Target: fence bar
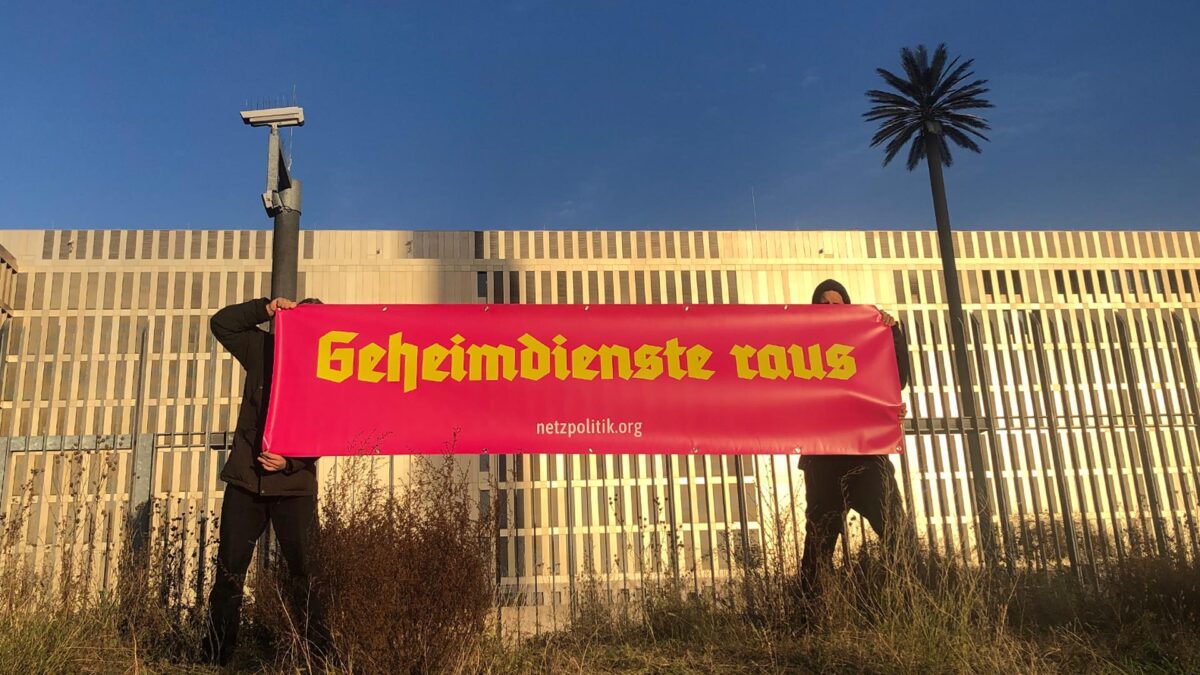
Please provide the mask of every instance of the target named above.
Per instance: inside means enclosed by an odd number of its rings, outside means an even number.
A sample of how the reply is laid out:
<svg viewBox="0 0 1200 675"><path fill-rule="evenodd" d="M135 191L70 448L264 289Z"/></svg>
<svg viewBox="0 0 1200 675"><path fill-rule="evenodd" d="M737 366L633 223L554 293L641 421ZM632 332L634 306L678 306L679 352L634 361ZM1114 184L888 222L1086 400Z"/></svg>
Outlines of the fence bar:
<svg viewBox="0 0 1200 675"><path fill-rule="evenodd" d="M1052 383L1040 367L1046 346L1037 312L1028 312L1023 315L1031 339L1023 341L1026 365L1032 363L1036 373L1031 374L1030 383L1035 382L1032 375L1036 374L1036 385L1043 395L1035 396L1031 387L1030 394L1033 407L1037 415L1036 434L1039 441L1036 448L1041 487L1045 492L1047 511L1047 519L1054 545L1054 562L1059 569L1063 569L1063 560L1065 556L1070 567L1076 567L1077 556L1074 552L1074 537L1064 556L1064 531L1070 522L1069 513L1069 494L1064 504L1059 492L1061 477L1061 455L1051 398L1047 401L1047 394L1051 391ZM1064 510L1063 522L1060 528L1058 511ZM1054 475L1052 482L1050 475L1052 467Z"/></svg>
<svg viewBox="0 0 1200 675"><path fill-rule="evenodd" d="M948 436L930 435L934 476L928 485L936 488L940 512L943 546L948 558L957 555L954 544L955 537L953 520L957 519L957 510L952 508L946 494L948 481L952 486L954 479L953 474L947 472L942 456L942 444L945 443L947 456L951 455L952 439ZM929 382L929 395L933 399L931 409L939 406L943 417L950 417L949 395L944 391L951 382L947 377L942 365L943 352L934 349ZM937 345L941 323L931 316L929 324L932 342Z"/></svg>
<svg viewBox="0 0 1200 675"><path fill-rule="evenodd" d="M1174 313L1169 320L1163 317L1161 350L1156 347L1154 354L1161 370L1171 370L1171 388L1176 405L1164 413L1170 430L1171 444L1176 463L1176 472L1183 496L1184 513L1192 542L1192 558L1200 561L1200 547L1195 510L1191 505L1200 503L1197 497L1200 493L1200 481L1196 480L1195 448L1192 444L1189 431L1187 406L1184 401L1188 396L1184 371L1177 353L1186 347L1186 343L1169 343L1176 334L1165 324L1174 320ZM1152 326L1153 339L1156 345L1160 345L1157 320ZM1170 398L1163 404L1171 407Z"/></svg>
<svg viewBox="0 0 1200 675"><path fill-rule="evenodd" d="M675 587L679 589L680 579L680 570L677 545L678 540L677 525L675 510L675 493L677 485L674 476L674 459L672 455L664 455L663 460L667 481L666 499L669 518L669 526L670 560L672 568L672 576ZM744 497L740 505L744 511Z"/></svg>
<svg viewBox="0 0 1200 675"><path fill-rule="evenodd" d="M0 438L0 514L7 513L8 506L7 483L7 475L10 452L11 436L4 438Z"/></svg>
<svg viewBox="0 0 1200 675"><path fill-rule="evenodd" d="M1003 425L1004 451L1000 456L1008 471L1010 477L1005 481L998 483L998 488L1007 491L1010 485L1013 492L1021 538L1019 547L1015 542L1016 535L1010 522L1008 529L1014 540L1011 556L1020 556L1027 566L1036 563L1036 556L1031 548L1031 536L1029 531L1024 487L1021 481L1022 476L1013 457L1020 449L1018 441L1024 433L1024 421L1016 414L1006 414L996 419ZM994 343L998 351L995 355L997 385L1002 397L1000 407L1007 412L1014 411L1023 399L1019 387L1008 374L1013 361L1012 330L1006 316L1001 315L998 322L989 319L988 324L993 336ZM994 441L998 446L1001 436L998 430Z"/></svg>
<svg viewBox="0 0 1200 675"><path fill-rule="evenodd" d="M1112 425L1120 427L1122 433L1114 435L1115 444L1113 457L1121 493L1126 532L1131 544L1137 543L1139 550L1144 542L1137 533L1149 531L1140 485L1136 481L1132 453L1135 442L1129 419L1128 408L1121 393L1122 377L1115 329L1110 316L1105 316L1103 321L1097 324L1098 338L1101 331L1108 348L1100 359L1103 379L1113 385L1104 388L1106 404L1112 413ZM1118 414L1120 418L1119 426L1117 421Z"/></svg>
<svg viewBox="0 0 1200 675"><path fill-rule="evenodd" d="M1168 503L1171 511L1174 533L1179 539L1183 538L1179 515L1180 505L1173 487L1168 463L1173 453L1175 461L1177 481L1182 495L1182 503L1193 555L1196 555L1196 542L1197 532L1191 509L1186 506L1193 504L1182 457L1179 452L1179 441L1172 414L1164 414L1152 385L1147 383L1147 392L1154 421L1155 435L1158 440L1159 455L1162 463L1162 478L1167 491ZM1156 320L1150 320L1145 335L1139 321L1138 330L1139 338L1142 342L1144 358L1154 363L1145 365L1148 370L1152 365L1157 372L1156 380L1162 388L1166 384L1168 365L1161 358ZM1179 552L1183 558L1183 543L1179 542ZM1147 335L1151 345L1145 345ZM1162 427L1165 421L1167 430ZM1171 377L1172 382L1177 378Z"/></svg>
<svg viewBox="0 0 1200 675"><path fill-rule="evenodd" d="M1088 496L1089 492L1083 475L1084 471L1091 473L1091 464L1089 460L1086 468L1081 468L1079 443L1075 428L1073 407L1078 410L1079 426L1086 427L1082 402L1078 397L1078 388L1067 386L1070 382L1066 379L1067 370L1063 360L1071 360L1074 348L1068 315L1060 341L1059 320L1052 321L1050 327L1051 342L1060 347L1055 352L1053 373L1060 385L1060 399L1063 410L1064 429L1077 502L1082 540L1092 580L1096 582L1097 562L1089 519ZM1092 491L1093 503L1097 505L1094 509L1098 519L1099 512L1097 492Z"/></svg>
<svg viewBox="0 0 1200 675"><path fill-rule="evenodd" d="M1138 344L1142 347L1142 358L1138 359L1141 371L1147 375L1145 389L1145 394L1149 409L1149 416L1144 413L1138 416L1146 439L1155 441L1146 445L1146 454L1163 475L1162 486L1158 483L1157 471L1151 471L1148 465L1144 470L1143 477L1158 493L1159 516L1163 521L1164 532L1166 525L1166 519L1162 514L1163 503L1162 494L1164 488L1166 495L1166 507L1170 516L1171 534L1181 538L1181 527L1178 517L1178 507L1169 475L1169 457L1163 444L1162 419L1159 414L1157 400L1153 387L1154 382L1161 382L1162 376L1161 370L1157 374L1151 369L1155 366L1151 361L1147 352L1151 347L1147 343L1143 322L1138 318L1135 323ZM1138 404L1145 405L1142 399L1142 386L1136 388ZM1173 538L1169 537L1163 540L1169 550ZM1148 426L1153 423L1154 431L1152 438Z"/></svg>
<svg viewBox="0 0 1200 675"><path fill-rule="evenodd" d="M905 511L905 516L908 526L914 534L917 532L915 502L913 492L912 473L909 458L909 448L907 440L903 438L899 456ZM915 434L917 430L914 423L917 418L918 409L915 404L913 393L915 386L914 372L911 365L913 361L911 353L910 332L904 322L908 317L901 313L900 326L905 335L905 343L909 350L902 356L910 365L910 374L906 404L907 412L903 424L906 432L911 429ZM793 519L796 529L797 547L799 540L798 523ZM801 557L797 550L797 561ZM792 475L789 471L789 482ZM919 439L915 446L919 447ZM902 390L901 395L903 400L904 394Z"/></svg>
<svg viewBox="0 0 1200 675"><path fill-rule="evenodd" d="M1153 475L1151 457L1149 450L1149 440L1144 423L1146 418L1142 408L1140 390L1132 359L1129 332L1124 318L1118 315L1115 320L1126 376L1127 391L1133 414L1136 422L1133 426L1138 441L1142 472L1155 540L1156 550L1161 557L1167 557L1166 537L1156 480Z"/></svg>
<svg viewBox="0 0 1200 675"><path fill-rule="evenodd" d="M1191 424L1187 422L1187 410L1181 411L1185 419L1184 426L1191 429L1191 443L1187 443L1192 470L1193 479L1200 493L1200 393L1197 388L1197 379L1190 356L1188 340L1184 323L1179 315L1173 311L1172 320L1177 348L1169 351L1179 364L1179 371L1183 373L1185 389L1191 410Z"/></svg>
<svg viewBox="0 0 1200 675"><path fill-rule="evenodd" d="M1066 362L1080 414L1080 430L1095 512L1095 517L1102 553L1099 560L1106 560L1110 552L1109 537L1104 521L1103 497L1107 497L1112 525L1115 531L1118 522L1113 505L1113 491L1104 450L1101 443L1101 414L1090 379L1091 370L1089 337L1082 318L1074 317L1066 326L1067 342L1073 342L1075 334L1078 334L1079 350L1068 350ZM1093 451L1088 442L1089 416L1093 422L1097 448ZM1101 489L1101 482L1097 477L1097 471L1102 472L1106 480L1104 490ZM1078 367L1077 357L1085 358L1087 368ZM1093 560L1094 574L1098 572L1099 561ZM1119 539L1113 531L1120 551ZM1073 324L1077 330L1072 330ZM1086 413L1090 408L1091 414Z"/></svg>
<svg viewBox="0 0 1200 675"><path fill-rule="evenodd" d="M970 384L957 380L961 372L954 368L953 354L946 354L951 362L937 361L945 367L939 371L940 379L945 385L938 389L947 418L951 417L950 412L952 406L958 406L953 417L972 423L972 429L963 429L961 435L943 435L948 468L947 481L943 483L943 489L950 493L955 528L957 532L958 552L964 564L969 564L971 556L971 528L980 526L976 506L982 502L976 501L974 473L976 460L969 456L970 445L966 435L980 433L974 426L975 419L966 417L962 404L964 399L975 395L973 390L954 396L950 393ZM944 328L948 337L953 332L950 323L956 317L948 317ZM981 545L977 548L982 554L984 533L978 530L975 537ZM965 484L966 494L960 488ZM981 466L983 460L977 460ZM958 480L961 474L963 481Z"/></svg>
<svg viewBox="0 0 1200 675"><path fill-rule="evenodd" d="M796 476L800 473L798 463L799 457L790 457L784 461L787 468L788 489L791 496L789 500L796 570L798 575L802 559L802 550L801 535L805 520L805 513L797 508L798 497ZM792 466L793 458L797 462L797 466ZM729 474L727 465L724 473Z"/></svg>
<svg viewBox="0 0 1200 675"><path fill-rule="evenodd" d="M984 424L988 433L988 445L992 470L992 484L995 492L998 518L1000 522L1004 563L1011 572L1013 564L1012 558L1013 538L1010 519L1007 490L1004 485L1004 479L997 445L994 403L989 384L993 384L982 347L984 343L979 317L970 314L972 340L975 346L976 365L978 373L976 378L981 396Z"/></svg>
<svg viewBox="0 0 1200 675"><path fill-rule="evenodd" d="M574 458L570 455L564 455L557 459L561 461L561 478L563 486L563 499L560 505L559 514L560 523L558 531L563 542L563 547L558 553L560 560L555 564L563 567L566 578L567 621L570 622L575 617L576 585L574 528L573 521L574 516L573 507L573 487L570 480Z"/></svg>
<svg viewBox="0 0 1200 675"><path fill-rule="evenodd" d="M1050 447L1050 453L1055 475L1054 481L1061 506L1068 561L1077 581L1081 578L1080 562L1071 504L1071 498L1068 486L1052 389L1052 380L1046 364L1045 352L1055 346L1053 342L1047 343L1038 314L1032 314L1030 323L1034 338L1034 354L1037 367Z"/></svg>
<svg viewBox="0 0 1200 675"><path fill-rule="evenodd" d="M749 555L749 544L748 521L746 506L746 497L744 463L747 455L737 455L736 460L736 470L737 488L739 503L739 525L742 548L743 566L743 574L749 575L751 567ZM752 596L749 592L749 587L747 583L747 599L752 601Z"/></svg>
<svg viewBox="0 0 1200 675"><path fill-rule="evenodd" d="M935 496L930 488L936 487L937 475L931 481L928 470L928 450L926 446L933 447L935 441L932 435L932 420L934 409L929 400L929 390L932 386L927 360L934 357L925 350L921 336L925 333L923 326L925 312L916 315L917 327L914 333L914 348L920 359L920 373L922 386L926 389L918 400L916 392L916 375L919 370L911 366L916 361L910 361L911 375L910 390L910 398L915 412L925 408L926 416L915 416L913 425L916 437L916 462L918 466L918 488L921 493L925 516L927 534L931 551L937 550L939 543L945 544L945 537L939 536L935 521ZM922 428L928 424L928 433L922 435Z"/></svg>
<svg viewBox="0 0 1200 675"><path fill-rule="evenodd" d="M725 569L729 579L733 580L734 572L732 549L733 543L731 534L732 526L730 518L729 477L728 460L740 461L739 455L718 456L718 463L721 468L720 474L721 486L720 492L723 516L722 523L723 546L725 555ZM727 587L733 599L733 583L728 583Z"/></svg>
<svg viewBox="0 0 1200 675"><path fill-rule="evenodd" d="M718 547L719 543L716 533L713 512L715 503L710 462L708 456L694 456L694 461L698 462L703 468L704 486L696 492L703 497L707 522L702 541L708 541L709 559L706 566L709 572L711 587L711 595L714 603L717 599L717 569L719 561Z"/></svg>
<svg viewBox="0 0 1200 675"><path fill-rule="evenodd" d="M1048 570L1047 550L1042 517L1041 494L1033 474L1035 464L1029 442L1032 437L1037 438L1039 422L1031 409L1033 396L1033 382L1027 376L1029 371L1021 366L1024 353L1018 343L1023 343L1024 339L1018 316L1005 316L1009 342L1008 353L1012 380L1007 388L1014 394L1021 421L1020 432L1012 436L1019 448L1015 454L1020 468L1014 468L1014 477L1020 477L1016 484L1022 513L1022 528L1026 541L1026 549L1032 552L1031 560L1044 571ZM1020 390L1022 373L1026 375L1024 395ZM1031 532L1026 522L1026 517L1032 517L1034 528ZM1036 534L1037 542L1036 549L1030 539L1031 534ZM1028 509L1025 503L1026 491L1029 497Z"/></svg>

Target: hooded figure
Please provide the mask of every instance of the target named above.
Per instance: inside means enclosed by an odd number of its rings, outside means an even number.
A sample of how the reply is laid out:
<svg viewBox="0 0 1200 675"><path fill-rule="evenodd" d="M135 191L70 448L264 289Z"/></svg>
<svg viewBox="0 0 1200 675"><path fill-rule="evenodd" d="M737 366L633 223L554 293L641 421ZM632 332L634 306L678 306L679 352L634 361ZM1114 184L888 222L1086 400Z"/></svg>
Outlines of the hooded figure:
<svg viewBox="0 0 1200 675"><path fill-rule="evenodd" d="M320 304L320 300L308 299L297 303L277 297L274 301L263 298L225 307L217 312L210 321L211 333L245 370L244 389L231 450L219 477L226 482L219 524L219 542L214 581L209 597L209 620L202 648L206 659L221 665L230 663L238 638L245 578L258 538L271 524L288 568L287 584L292 608L307 621L301 622L313 647L319 650L329 645L319 595L312 592L311 539L316 522L317 484L315 458L283 457L263 450L262 437L271 390L274 335L258 328L278 313L302 304Z"/></svg>
<svg viewBox="0 0 1200 675"><path fill-rule="evenodd" d="M892 463L886 455L813 455L801 457L800 468L805 471L806 509L806 535L801 566L801 584L804 591L810 593L818 591L822 571L831 567L838 538L842 533L845 515L850 508L856 510L866 519L883 542L886 550L895 551L906 538L907 526ZM910 371L905 337L896 321L885 313L884 320L892 329L901 389L908 385ZM819 283L813 294L813 304L850 304L850 297L844 286L835 280L829 279Z"/></svg>

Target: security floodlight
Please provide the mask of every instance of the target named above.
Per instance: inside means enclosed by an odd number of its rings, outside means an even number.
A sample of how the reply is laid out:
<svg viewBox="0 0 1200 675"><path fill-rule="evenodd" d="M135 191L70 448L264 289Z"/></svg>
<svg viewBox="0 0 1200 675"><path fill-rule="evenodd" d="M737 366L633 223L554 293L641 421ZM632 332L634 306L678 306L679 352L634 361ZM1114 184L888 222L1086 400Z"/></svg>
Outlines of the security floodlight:
<svg viewBox="0 0 1200 675"><path fill-rule="evenodd" d="M269 126L268 155L266 189L260 196L268 217L274 217L287 210L299 211L299 198L298 181L294 181L290 175L290 168L279 140L279 127L304 126L304 112L302 107L294 106L240 111L240 116L245 124L255 127ZM289 193L294 199L295 204L289 204L287 197Z"/></svg>
<svg viewBox="0 0 1200 675"><path fill-rule="evenodd" d="M304 114L302 107L291 106L287 107L242 111L240 114L244 123L255 127L262 126L281 127L304 126Z"/></svg>
<svg viewBox="0 0 1200 675"><path fill-rule="evenodd" d="M290 162L280 141L279 127L303 126L305 120L303 108L294 105L241 111L240 116L245 124L254 127L268 127L266 186L260 197L267 215L274 219L274 230L272 262L272 297L295 297L296 288L298 235L301 205L301 182L292 176Z"/></svg>

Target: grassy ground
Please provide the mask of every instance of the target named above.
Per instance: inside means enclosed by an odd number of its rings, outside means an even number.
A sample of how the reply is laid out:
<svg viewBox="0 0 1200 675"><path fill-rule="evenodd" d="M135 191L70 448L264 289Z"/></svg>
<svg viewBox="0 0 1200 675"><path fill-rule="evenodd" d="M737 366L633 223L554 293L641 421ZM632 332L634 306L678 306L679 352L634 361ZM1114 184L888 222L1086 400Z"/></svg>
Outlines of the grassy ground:
<svg viewBox="0 0 1200 675"><path fill-rule="evenodd" d="M496 642L487 631L456 643L437 669L445 672L544 673L577 672L705 673L795 672L898 673L923 672L1115 672L1141 673L1200 672L1200 621L1196 621L1199 573L1194 566L1139 560L1128 570L1096 587L1079 586L1070 577L1037 575L995 578L959 570L954 578L872 580L852 572L840 577L845 583L822 608L807 608L807 620L754 614L711 603L672 598L665 588L643 603L637 617L600 604L583 605L575 628L515 643ZM101 602L73 611L40 611L0 620L0 672L27 673L220 672L196 662L197 628L185 621L163 621L165 616L132 616L117 603ZM366 664L332 667L306 661L265 627L252 628L232 670L243 672L380 672Z"/></svg>
<svg viewBox="0 0 1200 675"><path fill-rule="evenodd" d="M266 574L255 583L243 644L232 670L242 672L542 672L863 672L874 673L1075 672L1200 673L1200 568L1196 561L1139 557L1104 566L1100 577L1080 579L1065 571L982 571L923 555L899 565L867 550L831 575L821 598L802 600L791 573L764 565L740 571L721 597L688 598L687 584L652 586L637 591L627 605L613 605L584 578L572 628L516 643L497 641L489 621L492 611L490 523L481 521L464 477L432 464L400 496L378 488L372 477L346 472L345 483L330 486L339 507L322 512L322 568L336 571L330 604L337 663L310 659L285 622ZM200 585L186 573L188 528L167 528L146 552L127 554L116 589L97 595L87 565L65 559L46 569L29 569L19 554L24 511L17 507L7 520L0 518L0 673L218 673L198 661L203 605L179 590ZM92 555L85 545L71 555Z"/></svg>

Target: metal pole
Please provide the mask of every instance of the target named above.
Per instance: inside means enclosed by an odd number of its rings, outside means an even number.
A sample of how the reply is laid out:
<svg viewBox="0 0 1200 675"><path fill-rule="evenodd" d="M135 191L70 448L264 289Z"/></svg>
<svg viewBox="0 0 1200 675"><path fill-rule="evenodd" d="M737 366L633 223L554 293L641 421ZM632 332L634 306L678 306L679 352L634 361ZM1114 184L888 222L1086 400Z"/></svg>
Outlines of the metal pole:
<svg viewBox="0 0 1200 675"><path fill-rule="evenodd" d="M945 289L949 308L956 381L961 417L973 421L977 420L974 392L966 345L963 321L963 310L958 281L953 240L944 188L940 189L944 184L940 151L940 135L931 133L925 136L927 164L931 179L932 190ZM967 443L971 477L974 485L973 504L978 522L980 542L984 552L984 558L990 566L996 562L995 535L992 520L992 510L983 461L979 431L977 427L964 433Z"/></svg>
<svg viewBox="0 0 1200 675"><path fill-rule="evenodd" d="M297 290L299 233L301 210L301 181L292 178L290 187L280 192L283 208L274 218L272 253L271 298L282 297L298 301Z"/></svg>
<svg viewBox="0 0 1200 675"><path fill-rule="evenodd" d="M296 300L298 269L299 230L301 211L301 181L290 177L290 186L279 192L282 208L274 217L272 250L271 298L285 298ZM269 563L272 534L271 528L267 528L259 538L260 570L264 571ZM271 132L272 140L277 142L278 130L273 126ZM269 167L276 165L269 161Z"/></svg>

